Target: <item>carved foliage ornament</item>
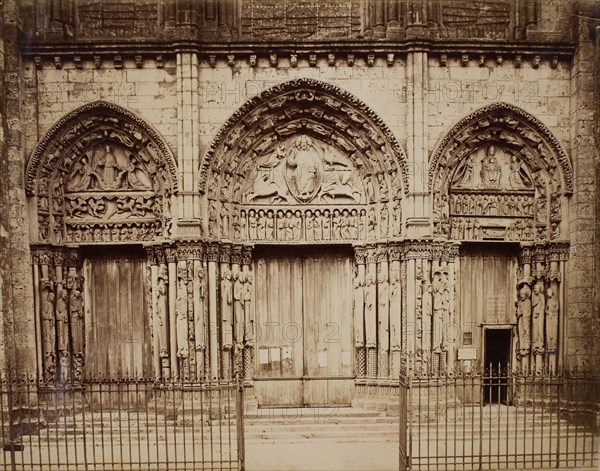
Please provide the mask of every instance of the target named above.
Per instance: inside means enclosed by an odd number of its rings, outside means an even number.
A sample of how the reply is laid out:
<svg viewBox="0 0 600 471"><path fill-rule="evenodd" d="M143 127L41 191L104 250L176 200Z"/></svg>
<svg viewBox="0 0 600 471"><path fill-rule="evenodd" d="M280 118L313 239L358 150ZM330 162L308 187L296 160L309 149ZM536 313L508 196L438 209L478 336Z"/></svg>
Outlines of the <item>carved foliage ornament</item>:
<svg viewBox="0 0 600 471"><path fill-rule="evenodd" d="M28 163L26 189L29 195L37 197L38 231L39 241L57 243L70 242L74 243L152 240L169 234L171 214L171 197L177 189L176 171L173 156L158 134L141 119L116 105L104 102L95 102L73 111L55 124L39 143Z"/></svg>
<svg viewBox="0 0 600 471"><path fill-rule="evenodd" d="M512 105L497 103L479 110L457 124L437 146L431 159L429 184L434 200L434 234L460 240L490 239L524 241L541 241L560 238L563 196L572 192L572 168L565 152L547 128L525 112Z"/></svg>

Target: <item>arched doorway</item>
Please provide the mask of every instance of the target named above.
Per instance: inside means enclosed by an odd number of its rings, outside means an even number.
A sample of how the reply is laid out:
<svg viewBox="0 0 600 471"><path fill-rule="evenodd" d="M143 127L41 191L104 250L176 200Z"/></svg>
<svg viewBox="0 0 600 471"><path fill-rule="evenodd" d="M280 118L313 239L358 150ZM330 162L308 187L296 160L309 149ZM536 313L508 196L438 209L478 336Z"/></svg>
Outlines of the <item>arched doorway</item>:
<svg viewBox="0 0 600 471"><path fill-rule="evenodd" d="M401 343L400 260L397 249L390 258L390 244L400 241L403 234L402 204L406 188L405 154L385 124L364 103L335 86L314 80L300 79L274 87L249 101L228 120L202 160L199 188L203 198L203 226L205 237L220 247L251 246L252 261L246 269L232 259L223 259L214 276L222 291L218 314L221 330L220 364L229 365L243 364L244 374L254 389L259 405L350 404L354 391L355 378L370 375L384 379L398 374ZM247 299L240 299L245 288Z"/></svg>
<svg viewBox="0 0 600 471"><path fill-rule="evenodd" d="M148 277L147 257L142 245L164 241L172 236L171 200L178 187L173 156L158 133L139 117L115 104L99 101L81 107L68 114L49 130L33 152L27 166L26 185L29 200L34 289L37 323L37 353L39 374L48 380L65 380L80 379L85 375L116 376L137 376L154 374L152 351L162 348L167 353L167 346L153 345L153 339L159 339L157 318L152 316L153 306Z"/></svg>

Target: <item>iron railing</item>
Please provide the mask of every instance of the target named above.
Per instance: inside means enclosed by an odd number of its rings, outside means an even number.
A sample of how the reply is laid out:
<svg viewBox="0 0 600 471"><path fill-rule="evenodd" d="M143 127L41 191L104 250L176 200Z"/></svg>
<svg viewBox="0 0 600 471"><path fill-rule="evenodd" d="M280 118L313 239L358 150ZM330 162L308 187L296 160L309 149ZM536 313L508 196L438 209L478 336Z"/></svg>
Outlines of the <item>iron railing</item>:
<svg viewBox="0 0 600 471"><path fill-rule="evenodd" d="M400 388L407 388L408 468L416 470L451 470L569 468L579 469L598 466L599 437L597 419L600 415L600 380L575 373L514 372L491 368L481 372L450 372L437 374L409 372L407 380L400 381Z"/></svg>
<svg viewBox="0 0 600 471"><path fill-rule="evenodd" d="M22 376L2 379L0 383L0 437L5 451L0 457L0 469L36 471L49 470L196 470L244 470L243 388L240 382L213 382L162 379L96 378L74 383L42 382Z"/></svg>

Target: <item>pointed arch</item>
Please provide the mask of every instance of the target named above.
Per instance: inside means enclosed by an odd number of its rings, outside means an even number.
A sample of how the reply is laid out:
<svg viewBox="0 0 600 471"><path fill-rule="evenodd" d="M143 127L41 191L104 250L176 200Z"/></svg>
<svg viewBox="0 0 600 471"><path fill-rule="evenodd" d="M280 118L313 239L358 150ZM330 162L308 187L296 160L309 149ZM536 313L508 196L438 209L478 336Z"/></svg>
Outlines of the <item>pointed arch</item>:
<svg viewBox="0 0 600 471"><path fill-rule="evenodd" d="M502 132L515 139L514 145L531 148L537 151L533 156L539 164L547 168L560 168L565 194L571 194L573 190L573 173L571 163L564 148L553 134L542 122L526 111L514 105L502 102L497 102L478 109L459 121L446 133L436 145L430 160L428 180L430 191L434 191L435 179L441 169L451 164L451 159L460 160L466 153L460 151L468 148L478 142L487 139L482 134L491 129L495 129Z"/></svg>
<svg viewBox="0 0 600 471"><path fill-rule="evenodd" d="M116 104L104 101L96 101L73 110L53 125L36 146L28 162L26 173L26 191L35 203L38 217L31 224L37 228L37 242L63 243L140 241L169 236L171 224L171 197L177 190L176 161L165 141L155 129L139 116Z"/></svg>
<svg viewBox="0 0 600 471"><path fill-rule="evenodd" d="M199 192L204 195L205 218L203 222L206 234L213 238L259 241L287 241L340 240L383 239L400 236L402 221L401 199L408 189L405 153L391 131L378 115L358 98L334 85L311 79L304 78L283 83L267 90L247 102L228 119L216 136L200 163Z"/></svg>
<svg viewBox="0 0 600 471"><path fill-rule="evenodd" d="M498 102L479 109L459 121L437 144L430 160L428 181L434 204L434 234L455 239L494 239L524 241L543 241L557 239L568 232L566 218L562 216L567 207L566 195L573 193L573 175L571 163L564 149L548 128L531 114L514 105Z"/></svg>
<svg viewBox="0 0 600 471"><path fill-rule="evenodd" d="M337 141L333 144L339 148L343 148L345 153L357 153L357 158L364 159L366 168L370 168L375 159L379 160L377 169L397 168L401 174L404 192L408 192L408 179L406 154L389 128L379 116L362 101L352 94L332 84L313 79L302 78L277 85L250 99L231 116L220 129L202 160L199 186L200 192L205 193L210 170L218 160L220 166L224 155L241 145L243 150L255 147L264 135L271 132L281 137L280 133L287 122L302 119L313 121L323 128L312 132Z"/></svg>
<svg viewBox="0 0 600 471"><path fill-rule="evenodd" d="M138 140L141 142L142 136L150 141L156 148L159 156L164 162L170 174L172 191L176 192L178 187L176 159L168 146L157 130L141 117L129 110L116 104L102 100L98 100L84 105L73 110L58 120L44 135L35 148L28 161L26 176L26 193L31 196L35 194L37 182L41 168L54 165L54 157L56 153L68 149L80 136L78 132L86 133L103 124L111 128L116 128L117 122L125 127L120 131L126 130L135 137L140 136Z"/></svg>

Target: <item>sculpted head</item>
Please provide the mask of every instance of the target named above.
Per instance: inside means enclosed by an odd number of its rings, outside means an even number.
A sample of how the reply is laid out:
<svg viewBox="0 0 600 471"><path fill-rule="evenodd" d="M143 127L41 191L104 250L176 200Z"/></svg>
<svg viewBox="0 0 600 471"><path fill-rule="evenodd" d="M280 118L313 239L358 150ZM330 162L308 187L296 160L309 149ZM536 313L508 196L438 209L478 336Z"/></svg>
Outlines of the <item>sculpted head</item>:
<svg viewBox="0 0 600 471"><path fill-rule="evenodd" d="M519 299L522 301L524 301L529 298L531 294L531 290L530 289L527 285L523 285L519 292Z"/></svg>

